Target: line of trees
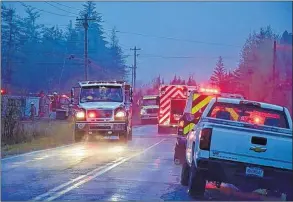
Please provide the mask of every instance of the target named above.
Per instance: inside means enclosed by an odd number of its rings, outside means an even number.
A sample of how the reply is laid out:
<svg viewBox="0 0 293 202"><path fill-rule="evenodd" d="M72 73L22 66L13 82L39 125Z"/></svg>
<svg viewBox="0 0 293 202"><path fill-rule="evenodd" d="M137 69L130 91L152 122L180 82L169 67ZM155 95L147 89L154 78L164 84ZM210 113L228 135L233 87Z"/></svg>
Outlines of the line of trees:
<svg viewBox="0 0 293 202"><path fill-rule="evenodd" d="M41 14L38 10L33 7L24 4L26 15L25 17L20 17L14 8L9 8L2 4L1 43L1 47L2 85L6 86L11 91L19 92L25 90L30 92L34 92L42 90L47 91L64 91L69 89L79 80L84 80L84 29L81 21L73 22L71 20L65 30L61 29L57 26L46 26L38 22ZM109 40L107 41L105 35L107 33L103 28L102 22L103 22L102 16L97 11L95 2L88 1L83 4L83 9L79 12L79 17L83 18L86 12L89 18L94 18L97 20L89 22L88 37L90 42L88 47L89 65L89 79L125 79L128 75L128 70L125 64L125 57L117 39L115 27L109 34Z"/></svg>
<svg viewBox="0 0 293 202"><path fill-rule="evenodd" d="M217 86L223 91L235 93L240 93L250 99L277 104L288 107L292 113L292 32L290 34L286 31L280 36L273 32L271 27L269 26L265 28L262 28L257 32L250 34L241 52L239 66L233 71L226 71L222 57L219 57L213 73L210 78L210 84ZM273 46L275 40L277 44L275 62L275 74L273 73L274 55L274 51Z"/></svg>
<svg viewBox="0 0 293 202"><path fill-rule="evenodd" d="M241 94L248 98L253 100L267 102L277 104L288 107L292 114L292 34L286 31L280 36L273 32L271 27L267 26L249 35L241 51L239 65L233 70L227 70L225 66L223 58L220 55L217 61L213 72L209 79L209 85L220 88L222 92L237 93ZM197 85L197 83L191 76L186 80L182 79L176 74L169 84L186 85ZM158 85L163 83L161 77L159 77L153 80L152 84L148 87L147 92L155 94L158 93ZM273 75L273 63L274 57L273 46L275 39L277 43L275 67L275 75ZM275 86L273 81L273 80L275 80Z"/></svg>

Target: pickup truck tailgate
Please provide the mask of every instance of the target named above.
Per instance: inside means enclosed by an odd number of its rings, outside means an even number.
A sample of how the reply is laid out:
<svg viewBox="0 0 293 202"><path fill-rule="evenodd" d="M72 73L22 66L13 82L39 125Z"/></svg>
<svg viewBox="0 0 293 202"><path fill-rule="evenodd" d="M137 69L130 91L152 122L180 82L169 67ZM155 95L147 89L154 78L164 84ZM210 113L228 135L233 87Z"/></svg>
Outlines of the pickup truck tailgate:
<svg viewBox="0 0 293 202"><path fill-rule="evenodd" d="M212 124L210 125L213 129L210 150L210 157L214 158L227 160L260 165L272 167L292 170L292 131L285 129L285 133L277 132L246 127L236 126L221 124Z"/></svg>

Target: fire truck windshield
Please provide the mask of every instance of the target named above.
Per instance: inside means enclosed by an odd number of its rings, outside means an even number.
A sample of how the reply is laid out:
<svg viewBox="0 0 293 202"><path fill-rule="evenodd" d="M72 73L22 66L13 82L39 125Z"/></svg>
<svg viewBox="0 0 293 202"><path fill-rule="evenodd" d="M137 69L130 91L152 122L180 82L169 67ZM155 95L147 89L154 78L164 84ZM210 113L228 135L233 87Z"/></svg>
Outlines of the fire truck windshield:
<svg viewBox="0 0 293 202"><path fill-rule="evenodd" d="M158 105L157 100L158 99L143 99L142 104L144 106Z"/></svg>
<svg viewBox="0 0 293 202"><path fill-rule="evenodd" d="M80 99L81 103L90 102L123 102L123 97L122 88L119 86L106 86L98 85L100 86L95 86L83 87L81 90L81 94Z"/></svg>

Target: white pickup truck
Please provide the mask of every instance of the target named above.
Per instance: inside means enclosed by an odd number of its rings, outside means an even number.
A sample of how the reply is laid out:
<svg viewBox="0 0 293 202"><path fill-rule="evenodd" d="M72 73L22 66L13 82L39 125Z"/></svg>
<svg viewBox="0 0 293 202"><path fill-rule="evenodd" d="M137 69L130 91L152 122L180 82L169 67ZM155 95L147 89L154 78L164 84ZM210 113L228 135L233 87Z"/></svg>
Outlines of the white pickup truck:
<svg viewBox="0 0 293 202"><path fill-rule="evenodd" d="M213 98L204 111L202 116L187 137L186 162L182 165L181 184L189 187L189 194L196 197L204 195L205 189L206 181L214 181L219 185L223 182L232 184L244 191L252 191L261 188L279 192L286 194L286 199L292 201L293 184L292 163L292 120L287 108L271 104L251 101L241 99L221 98Z"/></svg>

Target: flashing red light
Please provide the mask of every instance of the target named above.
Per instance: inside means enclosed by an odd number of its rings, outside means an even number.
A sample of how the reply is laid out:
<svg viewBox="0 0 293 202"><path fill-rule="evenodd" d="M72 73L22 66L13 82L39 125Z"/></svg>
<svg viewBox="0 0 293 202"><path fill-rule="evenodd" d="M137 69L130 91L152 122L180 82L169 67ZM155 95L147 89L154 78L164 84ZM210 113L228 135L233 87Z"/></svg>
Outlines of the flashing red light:
<svg viewBox="0 0 293 202"><path fill-rule="evenodd" d="M97 115L93 112L89 112L88 117L91 118L95 118L96 116Z"/></svg>
<svg viewBox="0 0 293 202"><path fill-rule="evenodd" d="M260 119L259 117L255 117L254 119L254 123L259 124L261 120Z"/></svg>
<svg viewBox="0 0 293 202"><path fill-rule="evenodd" d="M219 90L215 89L211 89L201 88L200 89L201 92L214 93L216 94L219 93Z"/></svg>
<svg viewBox="0 0 293 202"><path fill-rule="evenodd" d="M6 94L6 91L3 89L1 89L1 95Z"/></svg>

